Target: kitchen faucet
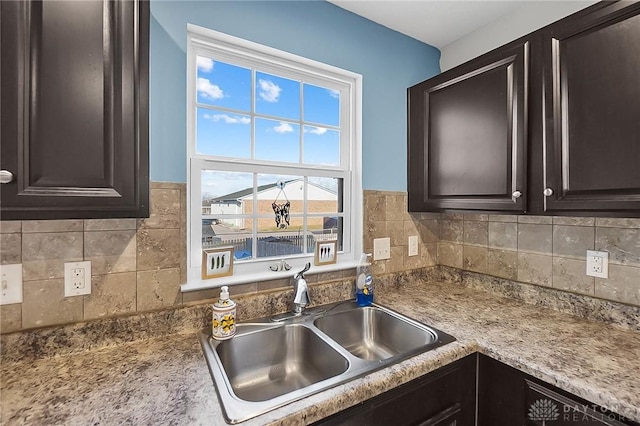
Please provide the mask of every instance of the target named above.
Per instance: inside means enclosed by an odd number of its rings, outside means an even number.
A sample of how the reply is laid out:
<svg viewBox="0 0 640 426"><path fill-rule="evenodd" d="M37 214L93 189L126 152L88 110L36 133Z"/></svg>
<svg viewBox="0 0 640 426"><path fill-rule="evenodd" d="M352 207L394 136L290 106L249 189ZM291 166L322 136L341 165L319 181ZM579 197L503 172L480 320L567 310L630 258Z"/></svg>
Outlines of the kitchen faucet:
<svg viewBox="0 0 640 426"><path fill-rule="evenodd" d="M305 266L303 270L299 272L294 275L294 287L295 291L294 298L294 307L293 312L297 315L301 315L306 307L307 305L311 303L311 299L309 295L307 283L305 279L303 274L309 270L311 266L309 261Z"/></svg>

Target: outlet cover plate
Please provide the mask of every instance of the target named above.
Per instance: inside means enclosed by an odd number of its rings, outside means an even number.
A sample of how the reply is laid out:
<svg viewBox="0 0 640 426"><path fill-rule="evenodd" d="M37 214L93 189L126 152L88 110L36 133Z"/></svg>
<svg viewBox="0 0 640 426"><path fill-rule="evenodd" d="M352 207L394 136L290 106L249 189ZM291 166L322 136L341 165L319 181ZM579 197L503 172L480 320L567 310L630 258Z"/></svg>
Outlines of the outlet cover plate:
<svg viewBox="0 0 640 426"><path fill-rule="evenodd" d="M390 238L377 238L373 240L374 245L374 249L373 260L382 260L391 258L390 251Z"/></svg>
<svg viewBox="0 0 640 426"><path fill-rule="evenodd" d="M0 291L0 305L14 304L23 302L22 270L22 264L9 264L7 265L0 265L1 284Z"/></svg>
<svg viewBox="0 0 640 426"><path fill-rule="evenodd" d="M91 294L91 261L84 261L82 262L68 262L64 264L64 281L65 297L68 297Z"/></svg>
<svg viewBox="0 0 640 426"><path fill-rule="evenodd" d="M608 252L600 251L587 250L586 260L586 275L601 278L608 278L608 260L609 254Z"/></svg>

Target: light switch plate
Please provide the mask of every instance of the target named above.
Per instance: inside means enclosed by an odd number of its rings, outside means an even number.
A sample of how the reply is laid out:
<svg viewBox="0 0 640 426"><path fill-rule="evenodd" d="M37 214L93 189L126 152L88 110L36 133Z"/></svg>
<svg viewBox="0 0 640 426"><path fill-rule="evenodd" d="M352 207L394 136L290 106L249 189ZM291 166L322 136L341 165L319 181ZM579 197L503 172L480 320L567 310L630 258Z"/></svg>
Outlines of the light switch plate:
<svg viewBox="0 0 640 426"><path fill-rule="evenodd" d="M379 260L390 259L390 238L378 238L373 240L374 246L374 256L373 260Z"/></svg>
<svg viewBox="0 0 640 426"><path fill-rule="evenodd" d="M1 284L0 289L0 305L14 304L23 302L22 268L22 264L10 264L8 265L0 265Z"/></svg>
<svg viewBox="0 0 640 426"><path fill-rule="evenodd" d="M608 252L600 251L587 250L586 275L591 276L602 278L608 278L608 258L609 254Z"/></svg>
<svg viewBox="0 0 640 426"><path fill-rule="evenodd" d="M408 239L408 256L417 256L418 254L418 236L409 236Z"/></svg>

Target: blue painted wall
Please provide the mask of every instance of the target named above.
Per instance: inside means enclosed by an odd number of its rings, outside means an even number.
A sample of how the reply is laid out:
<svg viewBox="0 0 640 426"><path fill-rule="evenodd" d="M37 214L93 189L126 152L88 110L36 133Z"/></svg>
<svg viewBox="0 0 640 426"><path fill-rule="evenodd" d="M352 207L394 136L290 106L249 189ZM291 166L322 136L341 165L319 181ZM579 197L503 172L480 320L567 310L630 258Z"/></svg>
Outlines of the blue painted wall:
<svg viewBox="0 0 640 426"><path fill-rule="evenodd" d="M152 181L186 182L186 27L189 22L352 71L363 75L363 189L406 191L406 88L439 73L440 50L365 19L324 1L179 1L151 0L150 92L150 163Z"/></svg>

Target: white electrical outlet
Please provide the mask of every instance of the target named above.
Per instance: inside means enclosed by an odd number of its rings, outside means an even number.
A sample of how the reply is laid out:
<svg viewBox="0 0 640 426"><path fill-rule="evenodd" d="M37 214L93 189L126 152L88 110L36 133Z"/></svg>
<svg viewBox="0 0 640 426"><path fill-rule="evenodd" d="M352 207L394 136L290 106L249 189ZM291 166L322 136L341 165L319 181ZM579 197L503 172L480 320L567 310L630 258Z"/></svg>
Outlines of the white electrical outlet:
<svg viewBox="0 0 640 426"><path fill-rule="evenodd" d="M91 261L85 261L83 262L68 262L64 264L65 275L64 273L65 281L65 297L91 294Z"/></svg>
<svg viewBox="0 0 640 426"><path fill-rule="evenodd" d="M608 252L599 251L587 250L586 275L591 276L602 278L608 278Z"/></svg>
<svg viewBox="0 0 640 426"><path fill-rule="evenodd" d="M378 238L374 240L374 254L373 260L379 260L390 259L391 255L390 254L390 238Z"/></svg>
<svg viewBox="0 0 640 426"><path fill-rule="evenodd" d="M11 264L9 265L0 265L0 274L1 278L0 293L0 305L23 303L22 270L22 264Z"/></svg>
<svg viewBox="0 0 640 426"><path fill-rule="evenodd" d="M418 254L418 236L409 236L408 239L408 256L417 256Z"/></svg>

